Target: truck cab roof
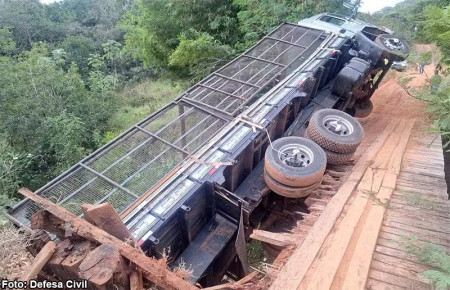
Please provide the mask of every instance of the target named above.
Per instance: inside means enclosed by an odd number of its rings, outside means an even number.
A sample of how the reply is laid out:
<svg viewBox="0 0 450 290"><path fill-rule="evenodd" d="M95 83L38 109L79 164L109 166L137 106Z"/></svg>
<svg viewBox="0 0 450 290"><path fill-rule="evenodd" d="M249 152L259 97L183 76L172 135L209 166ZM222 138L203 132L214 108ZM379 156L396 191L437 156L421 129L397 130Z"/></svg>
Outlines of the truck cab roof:
<svg viewBox="0 0 450 290"><path fill-rule="evenodd" d="M330 32L338 34L342 34L348 37L353 37L357 32L362 31L366 29L379 29L379 28L371 24L366 23L362 21L345 16L337 14L329 13L322 13L302 20L298 22L298 24L309 27L317 29L325 30ZM384 31L390 34L393 32L391 31Z"/></svg>

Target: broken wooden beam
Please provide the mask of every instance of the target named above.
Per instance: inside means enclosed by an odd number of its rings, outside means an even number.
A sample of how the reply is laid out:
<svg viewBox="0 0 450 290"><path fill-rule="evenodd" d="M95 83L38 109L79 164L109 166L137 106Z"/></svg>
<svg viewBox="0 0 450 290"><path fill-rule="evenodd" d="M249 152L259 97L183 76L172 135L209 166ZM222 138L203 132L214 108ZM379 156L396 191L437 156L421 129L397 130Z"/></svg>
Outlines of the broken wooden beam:
<svg viewBox="0 0 450 290"><path fill-rule="evenodd" d="M106 202L98 205L83 204L82 208L85 219L92 224L102 229L122 241L129 242L135 246L134 239L128 230L120 217L115 209L110 203Z"/></svg>
<svg viewBox="0 0 450 290"><path fill-rule="evenodd" d="M294 244L296 244L296 239L292 235L284 233L275 233L262 230L253 230L252 235L251 233L250 238L273 245L281 247L285 247Z"/></svg>
<svg viewBox="0 0 450 290"><path fill-rule="evenodd" d="M89 253L82 262L79 267L80 278L88 280L92 284L98 289L110 289L114 288L121 289L129 289L128 280L128 276L129 272L127 263L124 260L116 247L108 245L101 245Z"/></svg>
<svg viewBox="0 0 450 290"><path fill-rule="evenodd" d="M53 254L55 250L56 245L54 241L49 241L42 249L38 254L33 261L32 265L27 269L23 275L19 280L22 281L28 281L37 277L39 273Z"/></svg>
<svg viewBox="0 0 450 290"><path fill-rule="evenodd" d="M39 204L53 215L65 222L64 226L66 230L70 230L74 233L84 238L101 244L113 246L117 248L122 256L131 261L143 270L143 276L150 281L166 289L178 289L183 290L198 289L187 281L182 279L168 269L162 266L155 260L146 256L139 250L111 235L65 209L36 194L25 188L20 188L19 193Z"/></svg>
<svg viewBox="0 0 450 290"><path fill-rule="evenodd" d="M63 280L75 279L79 279L79 266L82 262L85 257L96 247L96 244L90 241L86 240L79 240L65 239L57 244L55 251L53 255L46 265L45 269L53 273L58 277Z"/></svg>
<svg viewBox="0 0 450 290"><path fill-rule="evenodd" d="M110 203L106 202L98 205L83 204L82 209L86 220L92 224L102 229L108 233L114 236L122 241L126 242L138 249L142 251L140 247L137 243L134 238L128 230L126 226L115 209ZM143 289L142 273L138 269L134 269L130 274L130 289Z"/></svg>

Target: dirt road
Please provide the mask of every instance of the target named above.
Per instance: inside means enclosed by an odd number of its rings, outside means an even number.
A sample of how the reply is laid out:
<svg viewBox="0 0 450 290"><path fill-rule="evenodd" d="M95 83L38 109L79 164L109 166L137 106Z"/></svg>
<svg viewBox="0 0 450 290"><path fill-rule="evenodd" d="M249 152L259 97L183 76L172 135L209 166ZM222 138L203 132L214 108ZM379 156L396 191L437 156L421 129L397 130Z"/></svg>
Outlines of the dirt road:
<svg viewBox="0 0 450 290"><path fill-rule="evenodd" d="M365 136L363 142L357 151L356 158L362 154L370 145L386 126L393 118L416 118L418 121L414 129L414 136L420 137L421 132L429 131L431 122L430 116L426 113L426 103L411 96L403 89L398 80L399 78L411 80L407 83L407 87L417 89L427 84L427 76L431 76L433 72L433 66L428 64L425 68L427 74L418 74L415 68L411 68L406 72L400 73L391 71L372 97L372 101L374 105L374 110L371 115L363 119L359 119L365 130Z"/></svg>

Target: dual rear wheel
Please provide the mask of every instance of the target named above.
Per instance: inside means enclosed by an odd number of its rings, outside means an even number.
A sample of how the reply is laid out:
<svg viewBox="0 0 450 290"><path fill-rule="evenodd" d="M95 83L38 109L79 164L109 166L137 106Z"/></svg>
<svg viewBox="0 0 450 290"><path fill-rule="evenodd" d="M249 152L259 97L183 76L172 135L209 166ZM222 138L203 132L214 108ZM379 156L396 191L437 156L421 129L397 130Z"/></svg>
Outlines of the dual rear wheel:
<svg viewBox="0 0 450 290"><path fill-rule="evenodd" d="M322 109L315 112L311 118L304 138L294 136L277 139L266 151L265 158L264 178L267 186L274 192L285 197L292 198L306 197L315 189L320 185L325 171L327 162L330 164L342 164L347 162L353 158L354 153L361 142L364 134L361 124L355 119L349 115L341 111L332 109Z"/></svg>

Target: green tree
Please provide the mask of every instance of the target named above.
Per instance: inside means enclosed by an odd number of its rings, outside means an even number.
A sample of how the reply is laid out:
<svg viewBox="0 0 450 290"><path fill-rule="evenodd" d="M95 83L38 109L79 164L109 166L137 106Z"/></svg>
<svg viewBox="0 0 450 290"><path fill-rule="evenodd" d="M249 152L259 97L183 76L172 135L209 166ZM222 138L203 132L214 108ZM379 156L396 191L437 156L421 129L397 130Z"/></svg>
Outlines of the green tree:
<svg viewBox="0 0 450 290"><path fill-rule="evenodd" d="M191 33L192 39L186 34L181 34L180 39L180 43L169 58L169 65L179 67L188 68L192 76L197 79L210 73L214 70L226 63L226 62L233 53L233 51L230 46L224 45L219 42L206 32L200 33L194 31Z"/></svg>
<svg viewBox="0 0 450 290"><path fill-rule="evenodd" d="M233 4L239 8L238 16L240 25L239 28L243 35L243 47L246 48L252 45L258 40L277 26L284 21L293 22L297 22L301 19L323 12L345 12L341 1L335 0L319 0L315 1L307 0L299 0L295 1L289 0L233 0Z"/></svg>
<svg viewBox="0 0 450 290"><path fill-rule="evenodd" d="M18 51L22 51L30 49L33 43L41 41L56 42L62 39L64 35L60 26L49 19L47 16L46 5L41 4L39 0L4 0L0 2L0 28L9 27L13 35L13 39L16 43Z"/></svg>
<svg viewBox="0 0 450 290"><path fill-rule="evenodd" d="M450 5L444 8L440 8L436 6L430 6L425 9L425 19L423 22L424 29L427 36L427 40L431 41L436 43L440 50L442 54L442 61L447 64L450 64Z"/></svg>
<svg viewBox="0 0 450 290"><path fill-rule="evenodd" d="M196 35L205 33L210 36L208 41L214 42L213 52L217 49L217 45L225 45L232 46L238 42L240 38L236 13L236 9L229 0L220 0L216 1L200 0L138 0L134 6L126 15L123 25L127 32L125 38L126 42L125 49L136 57L142 60L147 67L151 66L166 67L172 54L178 47L183 39L186 44L186 39L181 36L186 37L194 30ZM207 55L211 55L210 51L203 50ZM203 58L204 54L195 56ZM197 37L187 37L192 40ZM179 55L181 48L180 47L177 51Z"/></svg>
<svg viewBox="0 0 450 290"><path fill-rule="evenodd" d="M90 70L89 65L88 59L90 55L96 53L98 48L94 40L90 38L83 35L69 35L56 47L62 48L66 52L67 62L69 64L73 62L77 64L80 72L84 79L87 79Z"/></svg>
<svg viewBox="0 0 450 290"><path fill-rule="evenodd" d="M13 36L11 30L8 28L0 28L0 56L3 55L8 55L12 54L15 50L16 48L16 44L14 40L13 41Z"/></svg>
<svg viewBox="0 0 450 290"><path fill-rule="evenodd" d="M77 70L76 64L67 71L61 69L49 53L45 44L36 44L31 51L23 53L19 58L0 57L0 123L0 131L3 137L3 142L13 150L14 154L22 154L36 156L26 170L27 178L20 178L25 176L22 172L17 179L24 185L34 189L42 185L50 179L78 161L89 152L97 148L104 133L107 129L107 122L114 108L114 99L111 93L92 91L87 90Z"/></svg>

